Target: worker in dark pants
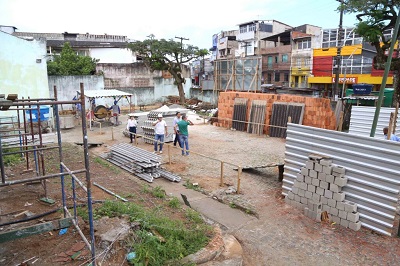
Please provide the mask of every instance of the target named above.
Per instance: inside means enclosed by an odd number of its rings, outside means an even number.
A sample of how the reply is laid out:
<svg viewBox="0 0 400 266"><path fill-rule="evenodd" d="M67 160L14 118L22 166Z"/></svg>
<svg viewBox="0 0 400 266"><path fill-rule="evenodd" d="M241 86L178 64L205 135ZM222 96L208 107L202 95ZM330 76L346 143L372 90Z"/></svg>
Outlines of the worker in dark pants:
<svg viewBox="0 0 400 266"><path fill-rule="evenodd" d="M136 134L137 124L138 124L136 119L135 119L133 115L130 115L127 124L127 129L130 133L130 143L133 143L133 139L136 138Z"/></svg>
<svg viewBox="0 0 400 266"><path fill-rule="evenodd" d="M176 146L177 141L179 145L182 149L181 142L179 140L179 130L177 126L176 128L176 124L180 121L182 120L181 115L181 114L179 111L176 112L176 116L173 121L173 127L175 132L175 136L173 144L175 146Z"/></svg>

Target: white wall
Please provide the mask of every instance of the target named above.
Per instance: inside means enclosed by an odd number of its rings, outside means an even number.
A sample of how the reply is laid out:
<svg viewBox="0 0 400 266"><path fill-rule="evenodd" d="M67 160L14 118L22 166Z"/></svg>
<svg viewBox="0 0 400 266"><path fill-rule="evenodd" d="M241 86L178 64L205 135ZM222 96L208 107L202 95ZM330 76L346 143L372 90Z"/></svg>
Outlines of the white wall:
<svg viewBox="0 0 400 266"><path fill-rule="evenodd" d="M91 48L90 51L90 56L93 58L100 59L99 63L132 63L136 62L136 58L133 54L131 50L120 48Z"/></svg>
<svg viewBox="0 0 400 266"><path fill-rule="evenodd" d="M0 92L3 94L18 94L18 98L26 97L37 98L48 98L49 96L47 73L46 54L46 40L37 40L27 41L0 31L0 42L1 46L0 53ZM15 115L15 112L0 112L0 116L4 116ZM40 63L36 61L40 59Z"/></svg>

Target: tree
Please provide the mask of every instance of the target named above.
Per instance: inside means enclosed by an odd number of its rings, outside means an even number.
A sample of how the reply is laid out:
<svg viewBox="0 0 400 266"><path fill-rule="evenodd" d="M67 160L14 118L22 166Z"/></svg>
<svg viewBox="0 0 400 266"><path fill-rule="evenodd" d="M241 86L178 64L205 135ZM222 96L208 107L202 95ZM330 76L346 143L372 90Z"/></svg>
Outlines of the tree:
<svg viewBox="0 0 400 266"><path fill-rule="evenodd" d="M60 55L56 55L52 61L47 62L48 75L92 75L96 73L96 64L99 60L94 59L89 56L83 56L77 55L75 51L73 50L67 41L64 45Z"/></svg>
<svg viewBox="0 0 400 266"><path fill-rule="evenodd" d="M383 70L388 56L384 54L389 50L391 43L393 37L384 35L384 32L395 27L397 17L400 5L400 0L346 0L341 7L346 13L357 13L356 16L359 22L356 26L356 32L375 47L377 53L374 59L374 68ZM390 70L394 72L394 103L399 102L400 98L400 86L399 82L400 70L400 58L392 58L392 62L390 68ZM399 38L400 34L397 34L396 40Z"/></svg>
<svg viewBox="0 0 400 266"><path fill-rule="evenodd" d="M199 49L198 47L190 45L182 45L182 43L173 40L159 39L161 40L154 39L154 35L150 35L149 38L143 41L137 41L129 44L128 48L143 58L145 64L151 71L160 70L168 71L173 77L178 88L181 105L185 102L185 96L183 86L185 79L182 75L182 65L200 57L208 54L207 49Z"/></svg>

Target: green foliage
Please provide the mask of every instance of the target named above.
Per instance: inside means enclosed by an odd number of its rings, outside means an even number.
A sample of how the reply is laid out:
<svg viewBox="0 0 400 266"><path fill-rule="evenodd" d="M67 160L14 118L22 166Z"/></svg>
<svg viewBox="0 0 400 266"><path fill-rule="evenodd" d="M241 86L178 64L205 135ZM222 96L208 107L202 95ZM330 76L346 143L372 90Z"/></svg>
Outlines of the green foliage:
<svg viewBox="0 0 400 266"><path fill-rule="evenodd" d="M88 221L89 220L88 209L85 207L77 207L77 216L81 217L84 221Z"/></svg>
<svg viewBox="0 0 400 266"><path fill-rule="evenodd" d="M151 194L155 197L160 198L164 198L166 197L166 193L165 191L162 187L158 186L154 188L153 187Z"/></svg>
<svg viewBox="0 0 400 266"><path fill-rule="evenodd" d="M186 209L185 214L186 218L190 221L195 222L195 223L200 224L204 222L200 214L192 209L188 208L190 209Z"/></svg>
<svg viewBox="0 0 400 266"><path fill-rule="evenodd" d="M197 191L202 191L201 187L197 185L193 185L193 183L189 180L191 179L187 179L185 182L184 186L189 189L191 189Z"/></svg>
<svg viewBox="0 0 400 266"><path fill-rule="evenodd" d="M17 154L4 155L3 158L3 162L5 166L12 166L17 164L23 160L23 158L20 153L15 153ZM19 150L19 148L3 148L3 153L7 153L20 151Z"/></svg>
<svg viewBox="0 0 400 266"><path fill-rule="evenodd" d="M99 60L94 59L88 56L81 56L76 54L73 50L68 42L66 42L59 56L54 56L54 60L47 62L48 75L91 75L95 74L96 70L96 64Z"/></svg>
<svg viewBox="0 0 400 266"><path fill-rule="evenodd" d="M172 197L168 203L169 207L177 209L181 206L181 204L178 198L176 197Z"/></svg>
<svg viewBox="0 0 400 266"><path fill-rule="evenodd" d="M192 209L189 217L195 217L186 222L171 219L166 215L157 211L145 209L131 202L127 203L114 201L106 201L100 209L95 210L95 217L105 216L112 217L126 215L130 217L131 222L140 222L142 228L138 231L135 231L135 235L133 240L130 244L137 255L132 261L135 265L146 265L146 261L150 265L181 265L179 261L182 258L197 251L206 245L212 234L212 228L206 225Z"/></svg>
<svg viewBox="0 0 400 266"><path fill-rule="evenodd" d="M119 174L121 172L120 169L111 164L103 159L99 157L95 157L94 160L94 162L104 167L108 168L114 172L114 173Z"/></svg>
<svg viewBox="0 0 400 266"><path fill-rule="evenodd" d="M148 67L153 71L156 70L162 70L167 71L175 78L175 83L178 87L179 94L182 104L184 100L183 83L186 81L182 75L182 65L200 57L203 57L208 54L208 49L199 49L198 47L191 45L184 45L171 39L170 40L162 39L155 39L154 35L150 35L150 38L143 41L138 41L128 44L128 48L139 55Z"/></svg>

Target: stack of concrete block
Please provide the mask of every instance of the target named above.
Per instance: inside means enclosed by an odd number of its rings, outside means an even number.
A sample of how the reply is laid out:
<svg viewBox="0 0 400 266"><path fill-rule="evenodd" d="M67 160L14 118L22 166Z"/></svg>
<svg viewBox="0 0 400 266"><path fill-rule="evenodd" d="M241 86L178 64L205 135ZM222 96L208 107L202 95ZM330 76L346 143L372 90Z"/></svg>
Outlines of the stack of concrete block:
<svg viewBox="0 0 400 266"><path fill-rule="evenodd" d="M321 222L321 214L326 211L329 216L330 221L350 229L357 231L361 228L361 224L357 210L357 204L349 201L345 200L345 192L341 189L347 185L348 178L345 175L345 168L337 165L332 164L332 159L317 155L310 155L304 167L302 167L295 180L291 191L289 191L285 199L287 203L304 211L304 215Z"/></svg>

